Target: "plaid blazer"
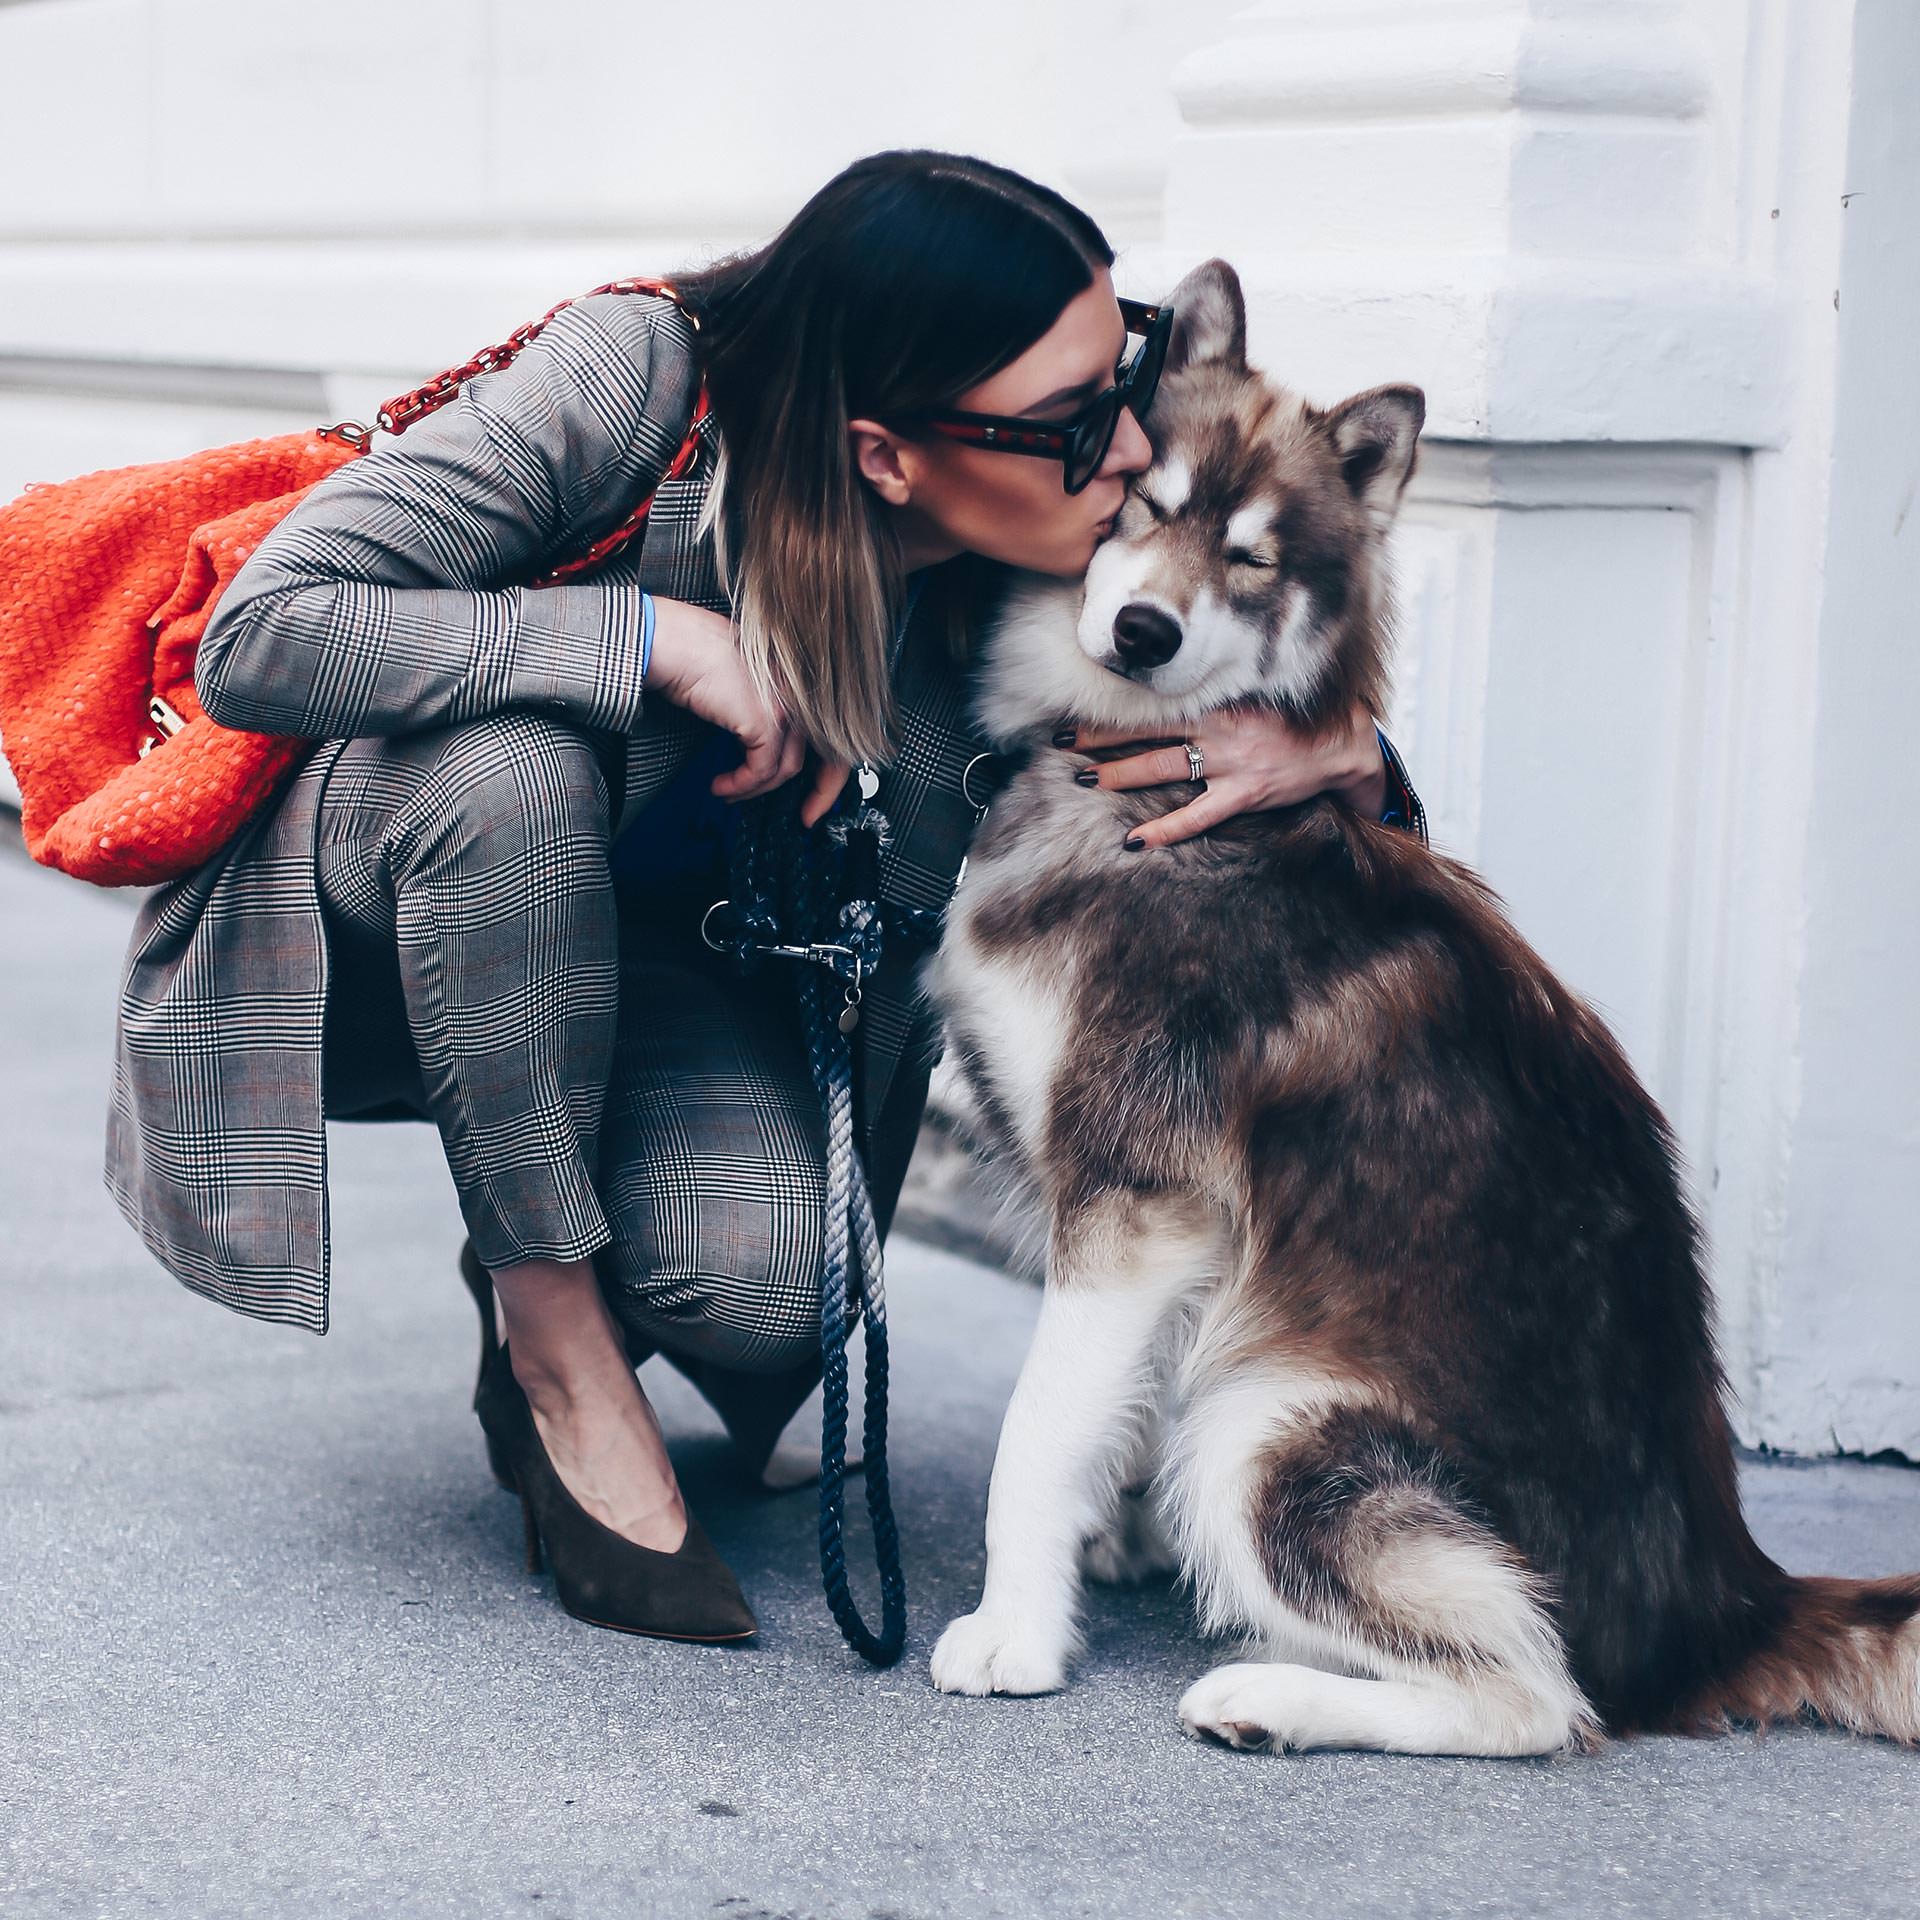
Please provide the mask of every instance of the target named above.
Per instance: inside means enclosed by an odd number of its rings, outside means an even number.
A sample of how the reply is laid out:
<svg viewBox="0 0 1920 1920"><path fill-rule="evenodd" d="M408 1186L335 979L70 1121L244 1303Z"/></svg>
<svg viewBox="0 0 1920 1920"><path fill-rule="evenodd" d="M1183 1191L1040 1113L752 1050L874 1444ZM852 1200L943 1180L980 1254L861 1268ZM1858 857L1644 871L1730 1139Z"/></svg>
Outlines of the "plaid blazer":
<svg viewBox="0 0 1920 1920"><path fill-rule="evenodd" d="M659 482L688 429L698 382L693 333L677 306L653 295L603 294L570 305L509 365L469 381L459 399L327 476L268 535L230 584L201 643L196 678L204 706L222 724L322 742L261 819L208 865L143 902L125 963L118 1010L106 1167L108 1189L161 1263L185 1285L244 1313L325 1332L328 1315L327 1189L321 1067L329 968L315 870L320 795L344 739L458 724L509 708L536 709L624 743L623 831L708 734L703 724L642 689L637 587L727 612L709 537L695 534L720 448L711 414L687 474L659 488L644 535L591 577L537 590L518 584L583 550ZM901 732L878 796L895 829L880 875L883 898L937 911L949 898L978 813L961 786L967 763L983 749L931 595L921 596L895 668ZM866 993L855 1058L863 1141L877 1209L888 1218L916 1135L937 1029L909 966L884 967Z"/></svg>

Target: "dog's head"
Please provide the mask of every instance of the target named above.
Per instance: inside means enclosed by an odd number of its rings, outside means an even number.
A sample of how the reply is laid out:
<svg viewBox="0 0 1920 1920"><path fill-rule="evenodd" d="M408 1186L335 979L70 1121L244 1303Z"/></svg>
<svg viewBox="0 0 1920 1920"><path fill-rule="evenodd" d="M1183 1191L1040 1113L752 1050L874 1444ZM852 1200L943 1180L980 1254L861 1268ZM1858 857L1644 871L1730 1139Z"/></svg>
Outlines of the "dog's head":
<svg viewBox="0 0 1920 1920"><path fill-rule="evenodd" d="M1319 410L1247 364L1245 302L1234 269L1216 258L1189 273L1169 297L1177 315L1161 385L1144 424L1154 453L1081 583L1034 583L1014 601L996 637L982 707L988 729L1003 738L1063 720L1173 729L1223 704L1257 702L1280 706L1309 728L1335 720L1358 699L1378 709L1384 698L1388 613L1383 545L1414 463L1425 398L1412 386L1380 386ZM1078 601L1076 620L1062 619L1062 601Z"/></svg>

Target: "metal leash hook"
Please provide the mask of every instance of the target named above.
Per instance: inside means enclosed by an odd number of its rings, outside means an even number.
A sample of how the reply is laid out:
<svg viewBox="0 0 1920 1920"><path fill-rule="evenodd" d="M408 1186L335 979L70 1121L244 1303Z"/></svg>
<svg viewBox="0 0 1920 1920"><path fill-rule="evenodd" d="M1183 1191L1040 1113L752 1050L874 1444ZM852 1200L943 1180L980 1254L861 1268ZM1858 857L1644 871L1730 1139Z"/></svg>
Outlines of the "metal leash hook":
<svg viewBox="0 0 1920 1920"><path fill-rule="evenodd" d="M851 1034L858 1026L863 995L864 963L862 957L851 947L834 943L803 944L745 939L730 943L713 937L709 929L713 914L731 906L729 897L714 901L703 916L699 933L704 944L715 953L738 955L747 950L760 955L820 964L846 982L842 1008L835 1023L842 1034Z"/></svg>

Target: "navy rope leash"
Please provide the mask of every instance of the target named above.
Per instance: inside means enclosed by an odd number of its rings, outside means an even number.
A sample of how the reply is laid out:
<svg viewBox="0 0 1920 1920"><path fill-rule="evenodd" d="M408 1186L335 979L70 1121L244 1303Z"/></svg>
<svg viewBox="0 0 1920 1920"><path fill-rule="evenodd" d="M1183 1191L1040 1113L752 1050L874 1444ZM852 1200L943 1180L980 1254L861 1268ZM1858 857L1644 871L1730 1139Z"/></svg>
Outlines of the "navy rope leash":
<svg viewBox="0 0 1920 1920"><path fill-rule="evenodd" d="M828 1187L820 1308L823 1396L819 1526L821 1573L829 1607L847 1643L873 1666L891 1667L904 1651L906 1592L887 1464L889 1357L882 1254L864 1167L854 1138L851 1035L858 1023L863 984L881 963L888 921L906 938L926 937L925 915L887 913L878 900L879 857L891 834L885 815L868 804L872 775L861 769L858 802L810 830L800 827L793 794L779 791L746 804L731 854L731 898L709 910L702 938L748 965L762 954L803 961L795 978L809 1065L825 1119ZM844 1542L849 1383L846 1343L856 1319L866 1327L866 1388L863 1415L866 1493L881 1593L881 1624L877 1634L865 1622L851 1591Z"/></svg>

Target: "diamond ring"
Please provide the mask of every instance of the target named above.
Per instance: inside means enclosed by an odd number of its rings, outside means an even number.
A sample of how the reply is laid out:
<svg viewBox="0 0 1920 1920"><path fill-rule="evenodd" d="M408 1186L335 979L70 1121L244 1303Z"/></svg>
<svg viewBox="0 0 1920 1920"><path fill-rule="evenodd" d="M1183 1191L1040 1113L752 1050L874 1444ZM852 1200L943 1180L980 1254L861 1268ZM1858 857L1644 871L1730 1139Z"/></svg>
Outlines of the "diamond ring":
<svg viewBox="0 0 1920 1920"><path fill-rule="evenodd" d="M1189 780L1195 783L1202 782L1204 773L1204 762L1202 752L1190 742L1183 743L1189 767Z"/></svg>

